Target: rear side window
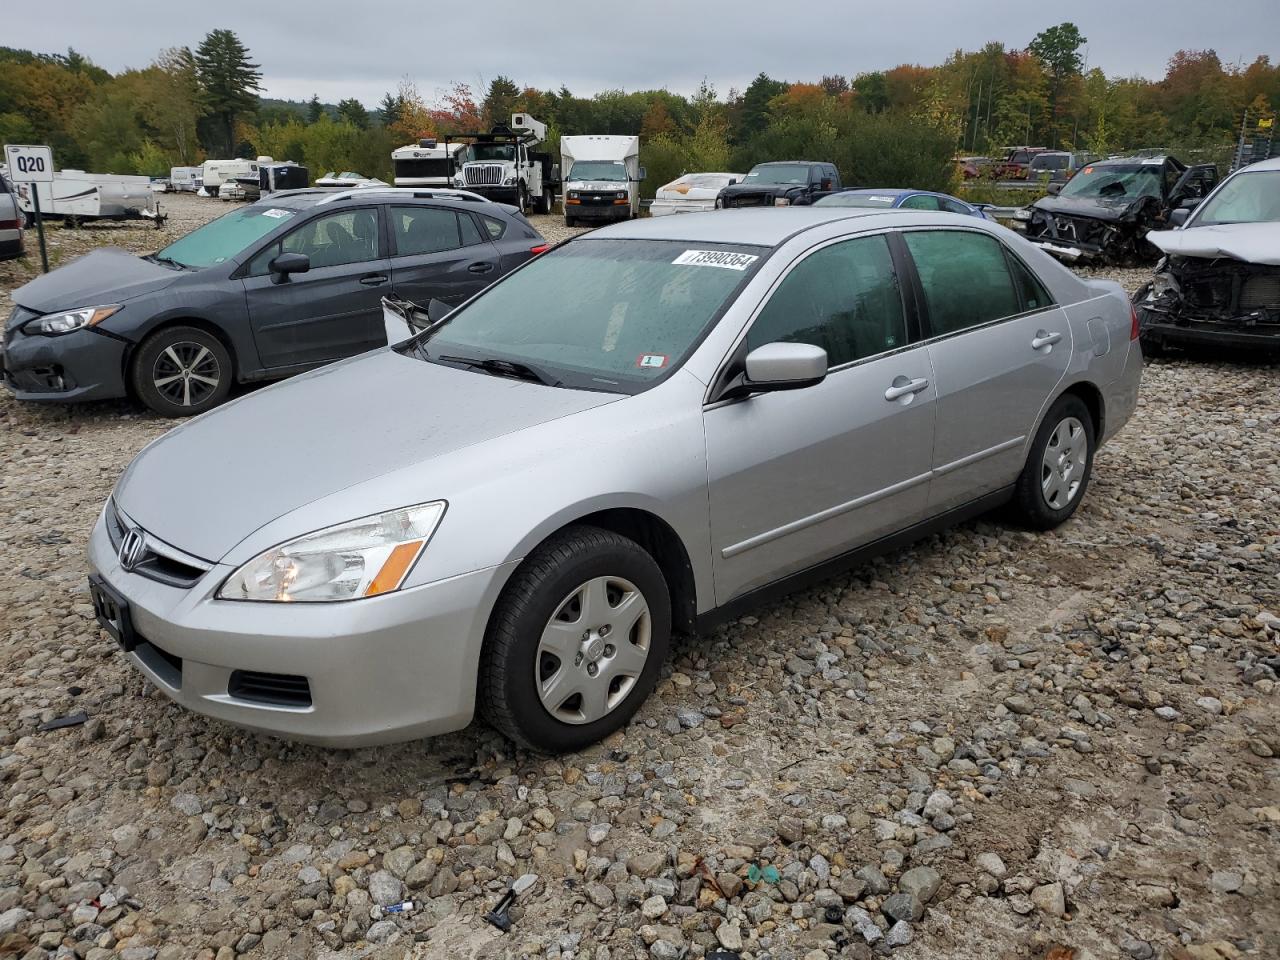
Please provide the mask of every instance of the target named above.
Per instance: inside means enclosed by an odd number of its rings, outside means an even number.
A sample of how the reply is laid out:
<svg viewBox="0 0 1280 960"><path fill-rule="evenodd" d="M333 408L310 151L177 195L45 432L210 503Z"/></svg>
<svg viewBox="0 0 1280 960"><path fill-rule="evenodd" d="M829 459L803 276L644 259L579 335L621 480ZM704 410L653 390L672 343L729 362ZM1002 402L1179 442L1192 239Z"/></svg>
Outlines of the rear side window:
<svg viewBox="0 0 1280 960"><path fill-rule="evenodd" d="M503 221L490 217L481 215L480 218L490 239L495 240L500 239L506 231L506 225Z"/></svg>
<svg viewBox="0 0 1280 960"><path fill-rule="evenodd" d="M914 195L907 198L900 204L901 208L909 209L935 211L939 210L939 200L935 196L923 195Z"/></svg>
<svg viewBox="0 0 1280 960"><path fill-rule="evenodd" d="M1016 285L1022 301L1023 311L1034 311L1044 309L1054 303L1052 297L1037 276L1024 264L1010 253L1007 258Z"/></svg>
<svg viewBox="0 0 1280 960"><path fill-rule="evenodd" d="M442 208L427 206L391 206L393 231L398 255L418 255L435 253L455 249L461 246L458 217L454 211Z"/></svg>
<svg viewBox="0 0 1280 960"><path fill-rule="evenodd" d="M905 316L886 237L874 236L843 241L816 251L795 267L781 283L755 321L747 337L748 350L773 342L797 342L818 345L827 351L829 366L834 367L892 350L906 343Z"/></svg>
<svg viewBox="0 0 1280 960"><path fill-rule="evenodd" d="M971 215L971 210L960 202L945 198L937 198L938 203L943 211L964 215Z"/></svg>
<svg viewBox="0 0 1280 960"><path fill-rule="evenodd" d="M907 231L903 235L916 266L924 292L932 335L942 336L1020 313L1022 309L1019 294L1011 277L1003 249L996 240L984 234L964 231Z"/></svg>

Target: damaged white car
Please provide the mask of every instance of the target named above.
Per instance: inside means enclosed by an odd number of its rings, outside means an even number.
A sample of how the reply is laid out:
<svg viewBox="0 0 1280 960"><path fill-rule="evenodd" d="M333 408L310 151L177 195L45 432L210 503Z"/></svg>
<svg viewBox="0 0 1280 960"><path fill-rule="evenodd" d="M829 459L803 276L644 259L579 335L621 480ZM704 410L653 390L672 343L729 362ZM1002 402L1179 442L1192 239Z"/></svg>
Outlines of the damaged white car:
<svg viewBox="0 0 1280 960"><path fill-rule="evenodd" d="M1255 163L1232 174L1188 215L1179 229L1148 232L1147 239L1164 252L1151 281L1140 289L1134 299L1139 319L1142 347L1146 356L1156 355L1169 346L1212 344L1280 350L1280 158Z"/></svg>
<svg viewBox="0 0 1280 960"><path fill-rule="evenodd" d="M724 187L740 182L744 175L739 173L721 172L687 173L658 189L649 210L651 216L712 211L715 207L715 199Z"/></svg>

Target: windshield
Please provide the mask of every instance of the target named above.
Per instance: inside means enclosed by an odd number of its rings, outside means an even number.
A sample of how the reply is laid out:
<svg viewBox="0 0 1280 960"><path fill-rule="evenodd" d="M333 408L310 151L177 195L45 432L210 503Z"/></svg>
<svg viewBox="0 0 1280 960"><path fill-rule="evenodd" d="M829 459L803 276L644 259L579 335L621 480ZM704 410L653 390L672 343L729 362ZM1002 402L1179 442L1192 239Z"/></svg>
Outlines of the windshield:
<svg viewBox="0 0 1280 960"><path fill-rule="evenodd" d="M1132 199L1142 196L1161 198L1161 182L1162 164L1118 164L1085 166L1063 187L1060 197L1122 198Z"/></svg>
<svg viewBox="0 0 1280 960"><path fill-rule="evenodd" d="M629 179L625 165L619 161L575 161L571 167L571 179L575 181L602 181L625 182Z"/></svg>
<svg viewBox="0 0 1280 960"><path fill-rule="evenodd" d="M753 183L776 184L804 184L808 182L809 170L808 165L798 165L779 164L777 165L760 165L753 168L744 179Z"/></svg>
<svg viewBox="0 0 1280 960"><path fill-rule="evenodd" d="M871 208L892 208L896 199L895 196L880 194L869 194L837 193L815 200L814 205Z"/></svg>
<svg viewBox="0 0 1280 960"><path fill-rule="evenodd" d="M1043 169L1054 170L1066 169L1068 164L1068 156L1064 154L1042 154L1031 161L1030 169L1035 170L1039 170Z"/></svg>
<svg viewBox="0 0 1280 960"><path fill-rule="evenodd" d="M514 144L476 143L467 148L466 161L484 161L497 162L514 160Z"/></svg>
<svg viewBox="0 0 1280 960"><path fill-rule="evenodd" d="M439 363L443 357L506 361L530 365L571 388L637 393L682 364L723 306L762 263L767 247L702 243L694 250L689 242L597 239L575 241L537 258L453 314L435 333L408 343L406 351Z"/></svg>
<svg viewBox="0 0 1280 960"><path fill-rule="evenodd" d="M157 259L171 260L185 267L202 268L221 263L234 256L296 215L296 210L254 205L233 211L200 227L154 254Z"/></svg>
<svg viewBox="0 0 1280 960"><path fill-rule="evenodd" d="M1280 222L1280 169L1240 173L1228 180L1220 190L1200 207L1191 225L1202 226L1231 223Z"/></svg>

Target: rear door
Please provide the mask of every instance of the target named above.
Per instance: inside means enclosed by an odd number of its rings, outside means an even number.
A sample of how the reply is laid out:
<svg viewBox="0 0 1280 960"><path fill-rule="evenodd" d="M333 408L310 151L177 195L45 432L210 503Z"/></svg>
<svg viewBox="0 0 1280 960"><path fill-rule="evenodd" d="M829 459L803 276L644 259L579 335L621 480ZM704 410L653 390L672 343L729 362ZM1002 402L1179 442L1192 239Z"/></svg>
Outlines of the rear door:
<svg viewBox="0 0 1280 960"><path fill-rule="evenodd" d="M335 360L363 352L386 343L380 301L389 288L390 270L376 204L322 213L308 220L255 254L243 276L247 308L263 367L278 368ZM267 269L271 260L281 252L306 254L312 263L309 272L293 274L283 281Z"/></svg>
<svg viewBox="0 0 1280 960"><path fill-rule="evenodd" d="M1045 406L1055 394L1071 359L1072 341L1068 319L1029 269L989 233L959 229L920 229L902 233L920 284L924 330L936 379L937 413L929 512L937 513L1012 484L1023 466L1026 447Z"/></svg>
<svg viewBox="0 0 1280 960"><path fill-rule="evenodd" d="M500 275L500 259L498 251L470 212L435 205L394 203L389 206L391 239L394 247L391 262L392 285L397 296L425 306L431 299L438 299L452 306L460 304L481 290Z"/></svg>

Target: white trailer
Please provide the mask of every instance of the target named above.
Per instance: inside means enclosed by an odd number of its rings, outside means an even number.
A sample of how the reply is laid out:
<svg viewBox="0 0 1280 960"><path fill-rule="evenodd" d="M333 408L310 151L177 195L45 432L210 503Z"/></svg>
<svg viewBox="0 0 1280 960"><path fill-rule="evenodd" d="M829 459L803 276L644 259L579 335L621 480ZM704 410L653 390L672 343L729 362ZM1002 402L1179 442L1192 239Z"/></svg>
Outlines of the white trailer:
<svg viewBox="0 0 1280 960"><path fill-rule="evenodd" d="M634 218L640 214L640 183L645 177L644 168L639 165L639 137L622 135L581 135L560 137L565 224L574 227L580 220L599 222Z"/></svg>
<svg viewBox="0 0 1280 960"><path fill-rule="evenodd" d="M433 138L419 140L418 145L408 145L395 149L391 154L394 176L394 187L425 187L448 188L452 186L458 161L458 156L466 147L465 143L442 144Z"/></svg>
<svg viewBox="0 0 1280 960"><path fill-rule="evenodd" d="M38 189L41 217L66 219L75 222L93 220L121 220L143 218L158 220L160 216L149 177L143 176L87 173L80 170L65 169L54 173L52 181L38 184L20 183L16 185L20 206L28 223L33 223L35 206L32 189Z"/></svg>
<svg viewBox="0 0 1280 960"><path fill-rule="evenodd" d="M206 160L202 168L202 185L198 192L200 196L218 197L220 187L226 182L235 180L237 177L252 176L256 178L258 173L258 161L245 159Z"/></svg>
<svg viewBox="0 0 1280 960"><path fill-rule="evenodd" d="M203 184L203 171L201 166L176 166L171 168L169 179L170 190L177 192L197 192Z"/></svg>
<svg viewBox="0 0 1280 960"><path fill-rule="evenodd" d="M559 170L550 154L535 149L546 138L546 125L524 113L513 113L509 125L498 125L486 133L463 133L450 135L446 142L453 138L464 138L471 141L461 156L462 164L452 180L455 187L476 192L494 201L512 204L523 210L532 207L537 213L550 213Z"/></svg>

